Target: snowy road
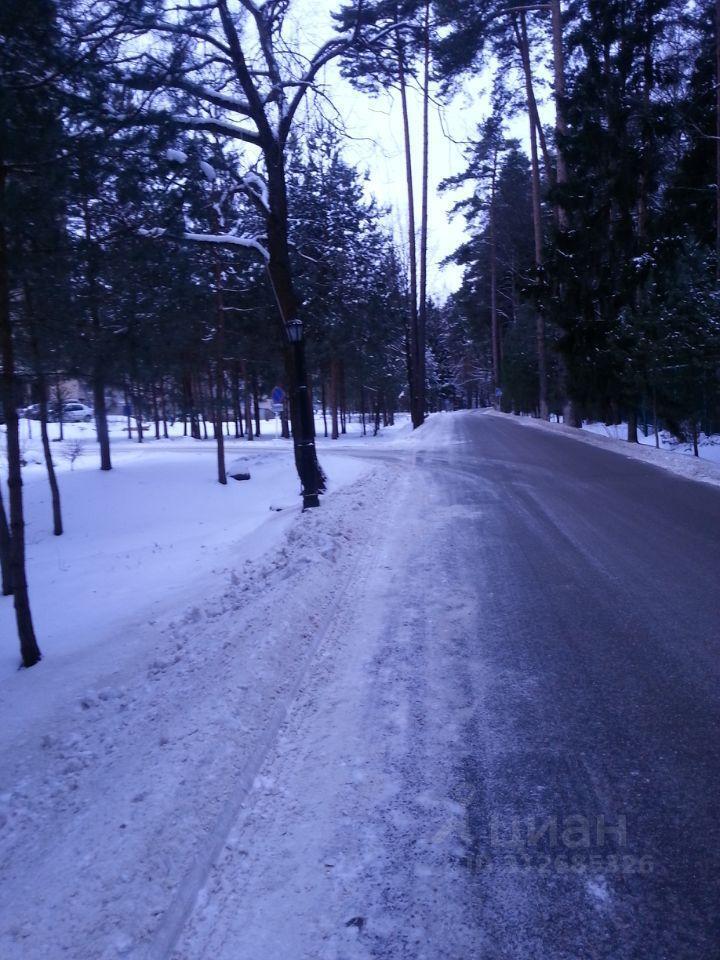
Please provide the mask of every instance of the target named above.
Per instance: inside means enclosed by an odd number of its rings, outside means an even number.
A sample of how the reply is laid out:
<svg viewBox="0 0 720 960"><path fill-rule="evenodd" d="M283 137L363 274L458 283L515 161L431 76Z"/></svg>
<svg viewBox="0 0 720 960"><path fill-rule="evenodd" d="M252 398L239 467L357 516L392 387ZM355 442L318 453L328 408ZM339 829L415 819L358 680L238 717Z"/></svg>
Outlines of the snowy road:
<svg viewBox="0 0 720 960"><path fill-rule="evenodd" d="M709 960L717 955L720 660L720 493L571 440L523 430L510 422L474 415L439 419L427 427L428 451L383 456L402 466L396 503L378 526L369 564L362 565L351 604L339 619L259 783L255 804L220 862L175 956L185 958L452 958Z"/></svg>
<svg viewBox="0 0 720 960"><path fill-rule="evenodd" d="M377 472L331 497L321 511L299 517L275 559L246 582L229 570L225 593L154 634L152 663L122 663L118 676L76 708L71 731L30 730L10 768L15 788L3 797L14 831L3 850L4 894L0 915L0 955L15 960L142 958L152 960L715 960L717 955L720 846L717 800L720 790L720 492L589 445L478 414L433 417L419 438L376 447Z"/></svg>

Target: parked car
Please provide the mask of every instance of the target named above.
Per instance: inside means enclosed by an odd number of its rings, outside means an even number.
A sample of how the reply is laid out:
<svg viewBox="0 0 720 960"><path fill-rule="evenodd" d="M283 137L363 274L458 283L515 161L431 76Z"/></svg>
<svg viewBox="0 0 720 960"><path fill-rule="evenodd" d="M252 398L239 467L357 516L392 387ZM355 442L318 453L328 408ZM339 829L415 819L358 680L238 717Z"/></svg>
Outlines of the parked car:
<svg viewBox="0 0 720 960"><path fill-rule="evenodd" d="M78 400L68 400L63 403L62 410L62 418L64 422L91 422L94 416L94 410L86 404ZM19 411L19 415L28 419L40 420L40 404L34 403ZM47 410L48 422L55 422L59 420L57 403L49 402Z"/></svg>
<svg viewBox="0 0 720 960"><path fill-rule="evenodd" d="M69 401L63 404L63 420L70 423L77 422L91 422L94 416L94 412L92 408L79 401Z"/></svg>

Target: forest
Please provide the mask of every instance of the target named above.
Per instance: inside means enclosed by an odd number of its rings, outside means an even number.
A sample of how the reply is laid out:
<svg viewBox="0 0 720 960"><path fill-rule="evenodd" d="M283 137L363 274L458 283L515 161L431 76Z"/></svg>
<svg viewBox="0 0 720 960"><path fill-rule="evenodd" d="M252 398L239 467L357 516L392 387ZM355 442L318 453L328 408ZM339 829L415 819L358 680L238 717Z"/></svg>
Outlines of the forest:
<svg viewBox="0 0 720 960"><path fill-rule="evenodd" d="M48 424L62 419L70 382L85 384L104 472L114 465L107 416L121 413L138 442L161 440L178 420L188 436L217 444L217 480L226 484L225 439L258 439L260 402L278 383L286 393L281 435L291 439L305 506L316 506L326 480L314 444L317 422L330 439L341 435L351 414L375 433L404 410L418 428L430 412L487 406L580 426L585 418L626 424L628 442L661 427L689 443L720 432L720 1L696 0L362 0L328 3L329 36L310 48L295 28L304 4L281 0L5 0L0 7L0 351L6 460L0 500L0 553L4 594L13 595L24 666L39 662L26 578L20 419L35 404L54 507L54 533L62 535L62 512ZM366 171L350 161L345 134L331 107L334 75L365 99L390 94L401 106L405 174L392 211L368 191ZM444 265L428 255L433 233L445 228L429 217L431 114L474 93L477 125L462 168L439 184L464 228L464 240L448 259L463 271L458 288L442 299L431 292Z"/></svg>

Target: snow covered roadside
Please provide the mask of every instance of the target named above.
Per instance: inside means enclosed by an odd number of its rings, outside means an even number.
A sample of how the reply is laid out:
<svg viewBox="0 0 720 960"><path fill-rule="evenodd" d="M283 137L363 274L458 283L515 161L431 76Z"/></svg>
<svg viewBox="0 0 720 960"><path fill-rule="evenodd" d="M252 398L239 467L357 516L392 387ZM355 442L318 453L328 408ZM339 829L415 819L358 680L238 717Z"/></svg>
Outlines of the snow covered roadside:
<svg viewBox="0 0 720 960"><path fill-rule="evenodd" d="M720 486L720 464L713 459L695 458L670 449L658 449L646 443L630 444L618 437L610 436L595 429L599 425L594 424L584 429L578 429L529 417L522 417L489 409L480 411L479 415L492 416L508 419L523 426L558 433L576 440L602 447L624 456L646 462L682 477Z"/></svg>
<svg viewBox="0 0 720 960"><path fill-rule="evenodd" d="M140 625L212 588L214 573L235 562L241 540L243 557L252 557L275 543L299 509L299 490L290 441L275 438L276 424L262 421L263 438L254 441L226 440L227 467L239 461L252 473L250 482L229 480L226 488L216 483L215 442L182 437L182 424L175 424L168 440L129 441L124 434L124 421L117 417L111 423L113 471L101 474L93 424L65 424L66 443L51 444L60 486L65 532L60 538L52 537L50 496L36 422L22 421L23 449L27 464L23 471L29 587L36 627L43 653L54 660L72 658L74 672L78 669L77 655L92 648L94 657L108 636L131 633ZM404 433L407 425L401 416L395 427L384 429L378 437L362 436L359 422L348 423L348 434L335 441L319 439L320 457L329 476L330 493L355 480L368 468L355 455ZM0 599L0 682L14 673L19 662L11 599ZM72 465L65 453L78 443L82 453ZM57 434L57 425L50 424L51 435Z"/></svg>
<svg viewBox="0 0 720 960"><path fill-rule="evenodd" d="M585 421L582 430L627 443L627 423L610 425L599 422L589 422ZM699 451L699 459L720 464L720 435L707 436L701 432L698 439ZM692 442L680 442L667 431L659 430L659 445L658 449L689 457L694 457ZM655 435L650 429L646 437L640 428L638 434L638 441L640 445L655 448Z"/></svg>
<svg viewBox="0 0 720 960"><path fill-rule="evenodd" d="M96 469L61 470L60 480L65 532L60 538L52 537L50 497L43 467L25 471L28 572L33 611L42 650L51 660L73 658L92 648L94 657L106 638L125 633L212 587L215 571L222 570L236 558L241 540L244 557L270 547L299 509L298 485L289 444L277 450L249 444L229 448L228 463L241 454L252 474L250 482L230 479L224 488L215 479L214 444L192 442L171 445L131 445L116 451L114 471L104 474ZM11 598L0 602L0 678L14 673L18 663ZM327 457L331 490L360 477L365 467L353 458Z"/></svg>
<svg viewBox="0 0 720 960"><path fill-rule="evenodd" d="M33 670L4 677L1 696L4 722L0 742L0 860L4 894L0 912L0 955L5 960L108 960L116 957L165 956L231 826L343 597L353 590L356 567L373 547L373 537L388 507L391 472L351 462L356 481L325 498L322 510L301 514L296 509L275 515L250 550L227 537L203 578L185 577L172 596L175 611L145 620L109 621L102 642L67 645L65 658L55 655L46 637L47 659ZM175 503L174 514L197 511L199 504ZM160 553L160 566L173 563L170 546ZM110 506L133 515L132 501ZM113 576L104 572L108 595L112 594ZM137 477L139 497L145 475L141 469ZM232 529L241 510L227 518Z"/></svg>

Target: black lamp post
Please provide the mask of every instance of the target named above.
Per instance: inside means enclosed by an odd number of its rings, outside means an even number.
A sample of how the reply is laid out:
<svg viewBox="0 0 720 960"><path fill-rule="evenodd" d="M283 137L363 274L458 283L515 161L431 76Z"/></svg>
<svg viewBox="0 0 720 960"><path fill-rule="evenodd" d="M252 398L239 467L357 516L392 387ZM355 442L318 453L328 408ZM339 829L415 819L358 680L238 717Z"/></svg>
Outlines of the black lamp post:
<svg viewBox="0 0 720 960"><path fill-rule="evenodd" d="M295 385L294 384L297 415L296 422L293 426L293 436L296 459L301 480L303 501L303 509L319 507L318 474L316 465L314 421L307 379L302 321L296 318L285 325L293 356Z"/></svg>

